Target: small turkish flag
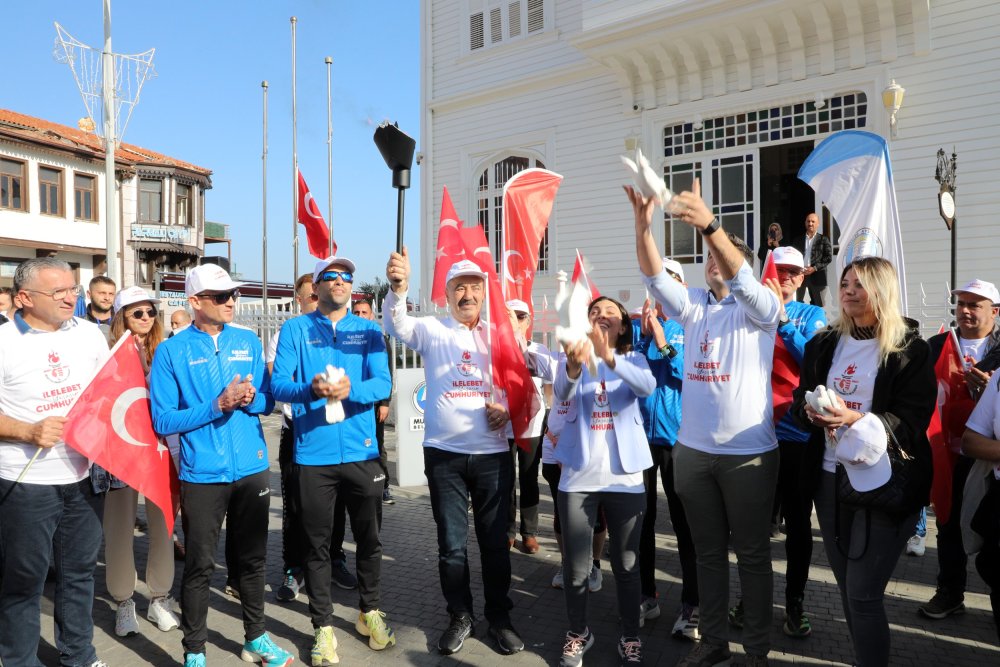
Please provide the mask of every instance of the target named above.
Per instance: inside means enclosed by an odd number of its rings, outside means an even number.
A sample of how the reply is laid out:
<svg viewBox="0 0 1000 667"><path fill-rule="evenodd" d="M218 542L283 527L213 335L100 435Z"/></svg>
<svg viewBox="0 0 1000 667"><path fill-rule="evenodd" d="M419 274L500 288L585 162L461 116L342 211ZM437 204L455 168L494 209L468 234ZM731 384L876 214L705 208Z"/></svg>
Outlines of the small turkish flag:
<svg viewBox="0 0 1000 667"><path fill-rule="evenodd" d="M800 370L799 366L785 345L780 335L776 333L771 380L773 403L773 420L776 425L791 407L793 400L792 394L799 384ZM769 279L778 281L779 277L771 252L769 250L760 282L764 283Z"/></svg>
<svg viewBox="0 0 1000 667"><path fill-rule="evenodd" d="M460 231L462 224L458 217L446 187L443 190L439 228L431 296L431 301L441 308L446 305L446 280L447 272L454 263L466 258L466 252Z"/></svg>
<svg viewBox="0 0 1000 667"><path fill-rule="evenodd" d="M298 222L304 225L306 229L308 245L310 254L319 259L324 259L330 255L329 249L330 239L329 231L317 204L310 192L302 174L298 170ZM334 241L332 255L337 253L337 245Z"/></svg>
<svg viewBox="0 0 1000 667"><path fill-rule="evenodd" d="M149 394L138 350L131 335L127 332L114 347L109 358L69 411L64 428L64 442L130 486L162 510L167 523L168 532L172 532L175 517L179 507L179 482L169 450L157 437L152 425Z"/></svg>
<svg viewBox="0 0 1000 667"><path fill-rule="evenodd" d="M571 278L571 283L579 283L589 290L592 300L596 300L601 294L599 290L594 283L590 280L585 268L584 258L578 249L576 251L576 258L573 271Z"/></svg>

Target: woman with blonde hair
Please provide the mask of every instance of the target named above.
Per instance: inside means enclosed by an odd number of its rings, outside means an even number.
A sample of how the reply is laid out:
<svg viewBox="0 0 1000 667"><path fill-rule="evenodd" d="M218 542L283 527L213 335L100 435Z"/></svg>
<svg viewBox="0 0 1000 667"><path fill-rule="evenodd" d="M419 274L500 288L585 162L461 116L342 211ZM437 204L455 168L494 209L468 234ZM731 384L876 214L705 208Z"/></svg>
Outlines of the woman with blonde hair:
<svg viewBox="0 0 1000 667"><path fill-rule="evenodd" d="M794 413L811 434L801 476L809 494L814 496L826 554L837 581L858 667L889 664L890 634L883 593L908 539L913 535L919 512L928 502L932 471L931 450L925 433L935 406L937 387L928 345L917 333L917 323L902 316L898 277L890 261L877 257L865 257L848 264L841 275L839 289L840 315L827 330L818 333L806 344L799 389L795 393ZM910 459L901 503L893 512L879 506L864 508L844 502L837 497L845 481L857 492L876 490L889 484L893 474L889 449ZM820 385L826 386L834 404L818 412L807 402L805 394Z"/></svg>
<svg viewBox="0 0 1000 667"><path fill-rule="evenodd" d="M108 591L117 604L115 632L121 637L137 634L139 630L133 597L137 581L134 553L134 527L138 504L138 492L112 477L105 504L104 518L106 577ZM154 503L146 502L149 545L145 580L151 594L147 618L163 632L179 627L179 620L173 610L174 602L169 594L174 580L174 554L172 538L161 510ZM153 298L139 286L122 289L115 297L110 339L113 345L129 331L139 352L144 371L148 375L156 348L164 339L163 327L159 320L156 305L161 300Z"/></svg>

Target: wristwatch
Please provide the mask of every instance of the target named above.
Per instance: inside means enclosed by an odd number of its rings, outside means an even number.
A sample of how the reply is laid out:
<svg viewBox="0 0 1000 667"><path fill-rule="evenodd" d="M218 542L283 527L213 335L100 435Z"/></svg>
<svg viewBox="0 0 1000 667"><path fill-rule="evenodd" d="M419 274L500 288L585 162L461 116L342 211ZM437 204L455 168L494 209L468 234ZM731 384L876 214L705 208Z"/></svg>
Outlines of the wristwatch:
<svg viewBox="0 0 1000 667"><path fill-rule="evenodd" d="M790 324L790 320L787 314L783 314L779 320L778 327L779 328L781 328L789 324Z"/></svg>
<svg viewBox="0 0 1000 667"><path fill-rule="evenodd" d="M702 228L701 232L703 236L708 236L714 233L719 230L721 226L719 220L713 217L713 219L711 223L703 229Z"/></svg>

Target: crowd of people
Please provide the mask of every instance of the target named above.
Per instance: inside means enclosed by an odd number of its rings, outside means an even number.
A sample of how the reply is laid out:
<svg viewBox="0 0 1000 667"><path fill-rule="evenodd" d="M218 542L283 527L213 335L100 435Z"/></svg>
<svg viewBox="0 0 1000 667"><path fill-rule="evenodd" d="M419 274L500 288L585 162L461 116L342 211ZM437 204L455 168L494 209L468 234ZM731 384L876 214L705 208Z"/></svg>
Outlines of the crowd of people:
<svg viewBox="0 0 1000 667"><path fill-rule="evenodd" d="M328 256L294 284L297 311L264 347L255 332L233 324L241 284L215 264L196 267L185 278L188 309L174 312L165 333L158 299L138 286L118 290L106 276L91 280L84 317L73 317L81 291L68 264L47 256L23 262L0 303L0 665L37 666L42 589L54 576L56 643L63 665L104 666L93 646L94 574L103 537L107 589L116 606L116 635L138 634L134 537L139 493L62 441L68 407L109 356L109 348L128 334L148 379L153 427L173 456L180 483L181 541L167 529L172 520L147 502L149 621L164 633L180 628L185 667L207 665L209 583L224 522L226 527L227 592L240 602L245 636L240 658L272 667L292 664L294 656L266 633L265 564L270 496L269 456L259 417L284 404L278 456L282 502L282 578L275 600L308 599L314 667L338 664L331 584L359 591L355 629L375 652L397 643L381 597L383 506L393 503L383 434L393 383L389 336L422 355L427 385L423 457L438 545L438 575L449 621L436 646L443 656L458 653L477 625L468 551L470 512L482 565L482 607L492 642L506 656L524 650L511 597L511 550L539 552L539 467L552 495L560 564L551 582L565 594L566 628L560 666L577 667L597 640L588 623L588 597L603 586L601 559L607 547L620 621L617 651L623 665L643 665L642 626L661 614L656 578L656 510L662 486L677 542L681 595L671 635L693 644L681 667L729 664L731 626L740 629L746 665L767 665L771 642L774 587L770 540L775 523L784 519L787 566L782 631L791 638L811 637L807 594L814 508L851 637L855 665L888 665L892 638L884 603L885 590L900 555L914 543L936 473L931 440L946 433L937 456L946 462L951 512L939 513L938 590L918 611L933 620L964 612L967 554L974 554L1000 628L1000 430L995 419L1000 401L1000 333L996 325L1000 292L978 279L956 290L955 328L925 341L902 312L897 270L881 257L853 257L838 277L836 306L824 311L820 301L832 248L810 213L800 243L783 247L778 233L768 241L772 273L754 277L752 250L714 217L696 185L672 201L673 215L702 235L705 288L686 287L683 265L660 254L652 233L654 202L626 186L634 221L637 273L650 296L636 313L606 295L588 304L589 333L552 350L531 339L531 307L519 299L505 305L533 384L528 393L539 408L522 433L514 433L508 396L493 382L487 302L489 276L474 261L457 261L446 274L447 315L418 318L408 311L409 252L389 254L382 331L371 303L352 299L356 265L344 256ZM740 588L735 604L729 584L729 549L736 553ZM939 398L940 369L949 354L956 355L946 394ZM348 520L356 547L354 575L342 547ZM171 597L176 557L184 561L179 603ZM935 414L946 415L946 428L933 431Z"/></svg>

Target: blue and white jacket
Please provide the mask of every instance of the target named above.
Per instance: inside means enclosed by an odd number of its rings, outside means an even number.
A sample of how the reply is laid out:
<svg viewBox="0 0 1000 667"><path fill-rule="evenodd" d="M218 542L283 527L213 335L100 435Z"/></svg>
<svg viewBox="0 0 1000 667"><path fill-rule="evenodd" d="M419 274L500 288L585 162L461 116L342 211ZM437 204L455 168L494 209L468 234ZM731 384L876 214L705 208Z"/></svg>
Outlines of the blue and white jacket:
<svg viewBox="0 0 1000 667"><path fill-rule="evenodd" d="M202 483L228 483L268 469L267 449L258 415L271 413L274 405L260 340L251 330L225 324L216 339L192 325L160 344L155 354L149 378L153 425L159 435L180 434L180 479L187 482ZM237 373L242 379L252 374L256 394L252 404L226 413L220 410L217 399Z"/></svg>
<svg viewBox="0 0 1000 667"><path fill-rule="evenodd" d="M391 378L383 333L376 323L349 313L334 326L319 310L288 320L282 327L273 367L272 388L275 399L291 403L295 438L294 452L295 462L301 465L332 465L368 460L378 457L373 405L391 394ZM343 368L350 379L350 394L342 402L345 414L345 420L331 425L326 422L326 398L316 398L311 389L312 378L317 374L325 372L327 365Z"/></svg>
<svg viewBox="0 0 1000 667"><path fill-rule="evenodd" d="M656 388L652 394L641 399L639 405L644 421L646 435L651 445L671 447L675 444L681 421L681 393L684 370L684 329L675 321L658 318L662 326L667 343L676 350L676 354L671 358L660 353L650 335L642 336L634 348L636 352L645 356L650 369L656 380Z"/></svg>
<svg viewBox="0 0 1000 667"><path fill-rule="evenodd" d="M778 327L777 333L792 356L801 368L806 343L812 338L814 334L827 327L827 319L823 308L793 300L783 305L790 323ZM776 437L779 441L807 443L810 435L797 426L790 409L775 426Z"/></svg>

